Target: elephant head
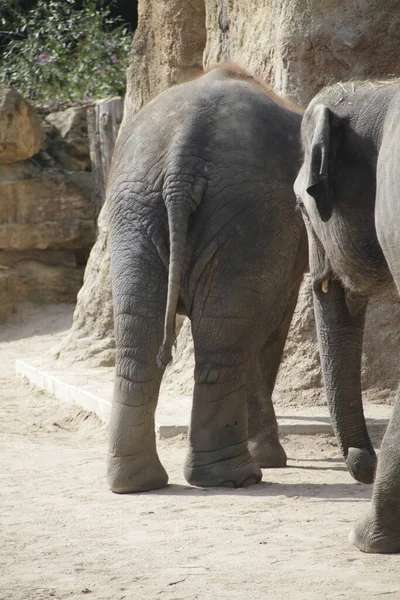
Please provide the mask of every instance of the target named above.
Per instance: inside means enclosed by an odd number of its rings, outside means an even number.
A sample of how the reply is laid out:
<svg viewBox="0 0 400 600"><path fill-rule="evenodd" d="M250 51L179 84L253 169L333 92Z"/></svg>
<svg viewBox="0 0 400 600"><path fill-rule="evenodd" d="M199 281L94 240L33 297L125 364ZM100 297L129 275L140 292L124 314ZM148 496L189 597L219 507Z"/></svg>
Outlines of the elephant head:
<svg viewBox="0 0 400 600"><path fill-rule="evenodd" d="M374 222L376 182L376 162L379 146L379 133L374 116L368 113L362 88L354 91L340 84L324 90L312 101L305 113L302 125L303 163L294 186L298 204L302 212L308 235L316 323L326 395L335 433L346 463L354 478L365 483L372 483L376 466L376 456L366 428L361 397L361 359L364 321L369 295L388 278L387 266L378 242Z"/></svg>

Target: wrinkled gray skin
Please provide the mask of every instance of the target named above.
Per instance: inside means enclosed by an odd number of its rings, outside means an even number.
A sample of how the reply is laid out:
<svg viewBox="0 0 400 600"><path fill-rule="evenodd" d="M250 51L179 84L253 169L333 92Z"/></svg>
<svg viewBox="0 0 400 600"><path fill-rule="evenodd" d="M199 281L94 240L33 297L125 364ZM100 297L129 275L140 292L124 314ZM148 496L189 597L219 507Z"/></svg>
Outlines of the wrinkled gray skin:
<svg viewBox="0 0 400 600"><path fill-rule="evenodd" d="M314 301L321 358L327 397L338 440L349 468L355 478L368 483L373 481L376 458L366 429L361 400L360 371L364 317L368 299L373 292L394 280L400 290L400 87L397 83L375 84L369 83L340 84L324 89L311 103L305 113L302 126L302 140L304 148L304 162L295 183L295 189L308 232L311 270L314 283ZM398 395L391 421L381 446L371 508L368 514L357 523L350 535L350 541L365 552L400 552L400 403Z"/></svg>
<svg viewBox="0 0 400 600"><path fill-rule="evenodd" d="M176 312L190 317L195 351L195 382L188 451L184 472L187 482L201 486L245 486L261 481L261 466L284 466L287 458L280 444L271 396L301 279L307 263L306 231L295 205L293 184L299 165L300 129L301 116L268 98L249 76L236 77L226 68L219 68L196 80L164 91L133 118L125 120L118 138L108 187L115 328L117 348L115 392L110 427L108 479L112 492L139 492L164 487L169 479L157 455L154 430L154 416L162 374L171 357Z"/></svg>

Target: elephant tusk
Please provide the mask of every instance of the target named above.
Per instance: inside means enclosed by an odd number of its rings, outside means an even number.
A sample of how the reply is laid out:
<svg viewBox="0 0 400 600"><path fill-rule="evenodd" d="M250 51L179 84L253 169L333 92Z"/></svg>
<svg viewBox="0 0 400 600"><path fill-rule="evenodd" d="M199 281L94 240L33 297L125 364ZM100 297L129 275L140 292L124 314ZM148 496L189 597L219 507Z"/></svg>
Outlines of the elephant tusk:
<svg viewBox="0 0 400 600"><path fill-rule="evenodd" d="M329 279L325 279L322 283L321 287L324 294L328 293L329 287Z"/></svg>

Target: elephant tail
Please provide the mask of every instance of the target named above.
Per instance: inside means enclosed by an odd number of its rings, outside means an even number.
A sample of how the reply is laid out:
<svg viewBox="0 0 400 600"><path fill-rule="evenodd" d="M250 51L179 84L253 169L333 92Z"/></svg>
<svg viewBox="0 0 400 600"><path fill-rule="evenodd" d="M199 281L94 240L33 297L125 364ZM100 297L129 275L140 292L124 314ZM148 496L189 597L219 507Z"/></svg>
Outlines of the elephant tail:
<svg viewBox="0 0 400 600"><path fill-rule="evenodd" d="M193 185L186 195L185 193L186 198L180 197L176 198L176 191L173 193L164 190L164 197L168 218L170 248L167 298L164 325L164 335L162 344L157 357L157 362L161 369L165 367L172 361L172 350L175 340L175 319L180 291L182 273L185 256L188 226L190 216L195 211L203 196L204 188L202 185Z"/></svg>

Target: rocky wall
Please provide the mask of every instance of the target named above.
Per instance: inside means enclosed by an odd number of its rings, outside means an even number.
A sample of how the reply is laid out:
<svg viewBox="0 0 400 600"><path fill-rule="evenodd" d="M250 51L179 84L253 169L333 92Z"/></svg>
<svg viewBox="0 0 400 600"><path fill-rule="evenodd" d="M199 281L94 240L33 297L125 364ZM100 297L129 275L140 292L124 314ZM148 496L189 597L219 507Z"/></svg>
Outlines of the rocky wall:
<svg viewBox="0 0 400 600"><path fill-rule="evenodd" d="M336 80L383 78L399 74L400 18L399 4L397 0L362 0L355 2L347 2L343 0L240 0L205 0L206 14L207 41L204 53L204 64L207 68L219 62L234 62L249 68L271 84L278 93L292 97L305 107L313 96L323 87Z"/></svg>
<svg viewBox="0 0 400 600"><path fill-rule="evenodd" d="M95 210L91 198L91 179L87 137L85 108L70 108L66 112L50 114L43 120L28 103L12 88L4 86L0 90L0 322L12 313L18 302L27 301L41 303L74 302L78 291L82 285L84 265L96 235Z"/></svg>

